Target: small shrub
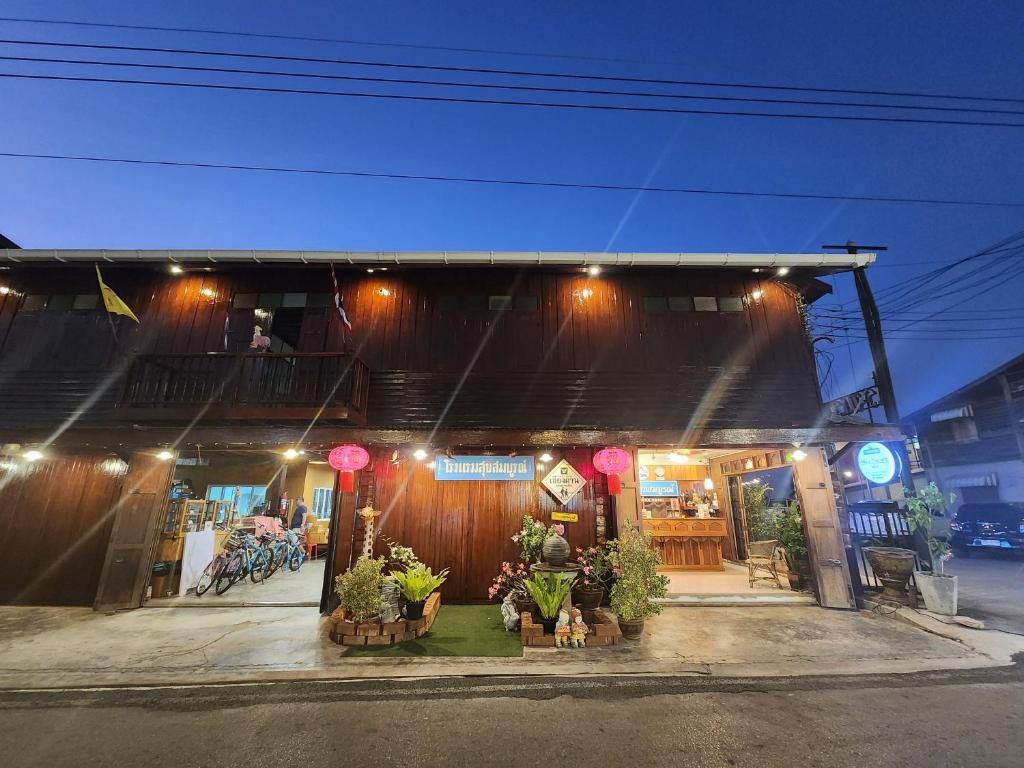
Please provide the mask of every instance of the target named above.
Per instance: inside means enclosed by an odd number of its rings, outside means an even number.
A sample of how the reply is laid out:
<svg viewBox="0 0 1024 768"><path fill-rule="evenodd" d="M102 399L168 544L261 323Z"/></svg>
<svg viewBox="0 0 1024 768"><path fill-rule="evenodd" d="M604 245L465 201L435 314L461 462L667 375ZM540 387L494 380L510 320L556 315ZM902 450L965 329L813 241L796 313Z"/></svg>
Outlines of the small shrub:
<svg viewBox="0 0 1024 768"><path fill-rule="evenodd" d="M351 569L337 577L335 581L335 588L340 600L340 605L352 616L354 621L363 622L378 616L382 609L381 587L383 579L382 571L385 565L385 558L373 558L362 556Z"/></svg>
<svg viewBox="0 0 1024 768"><path fill-rule="evenodd" d="M661 606L651 602L652 598L662 598L666 596L669 581L667 577L657 573L657 566L662 563L659 554L649 547L645 537L630 525L617 542L611 553L613 566L618 570L618 578L612 588L610 596L611 607L620 619L635 621L661 612Z"/></svg>

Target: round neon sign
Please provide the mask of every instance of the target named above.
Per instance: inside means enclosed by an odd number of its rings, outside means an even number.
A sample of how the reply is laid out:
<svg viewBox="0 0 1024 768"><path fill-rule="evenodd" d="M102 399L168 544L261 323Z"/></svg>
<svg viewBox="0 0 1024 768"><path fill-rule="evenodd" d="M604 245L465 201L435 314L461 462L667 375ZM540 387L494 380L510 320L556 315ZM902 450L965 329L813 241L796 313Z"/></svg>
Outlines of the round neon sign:
<svg viewBox="0 0 1024 768"><path fill-rule="evenodd" d="M877 442L870 442L863 445L859 450L857 456L857 464L861 473L869 482L880 485L890 483L898 472L899 462L895 454L884 444Z"/></svg>

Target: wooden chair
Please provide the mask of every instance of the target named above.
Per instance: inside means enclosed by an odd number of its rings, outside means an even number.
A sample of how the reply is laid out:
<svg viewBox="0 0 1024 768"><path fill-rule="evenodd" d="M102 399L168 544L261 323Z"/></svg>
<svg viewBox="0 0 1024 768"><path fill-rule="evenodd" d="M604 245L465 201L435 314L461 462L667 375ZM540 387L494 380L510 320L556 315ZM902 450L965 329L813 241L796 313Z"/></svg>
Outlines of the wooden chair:
<svg viewBox="0 0 1024 768"><path fill-rule="evenodd" d="M774 555L778 544L778 540L751 541L748 545L748 557L745 561L748 567L749 586L752 588L756 580L761 579L774 579L781 590L783 586L778 573ZM759 571L768 575L758 575Z"/></svg>

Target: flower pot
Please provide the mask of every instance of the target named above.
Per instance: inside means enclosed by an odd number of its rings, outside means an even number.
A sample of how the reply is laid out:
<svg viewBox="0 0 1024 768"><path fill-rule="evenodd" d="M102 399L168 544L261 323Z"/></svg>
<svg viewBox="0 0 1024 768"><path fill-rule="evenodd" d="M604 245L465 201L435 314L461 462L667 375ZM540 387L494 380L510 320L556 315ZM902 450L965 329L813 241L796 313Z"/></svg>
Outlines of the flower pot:
<svg viewBox="0 0 1024 768"><path fill-rule="evenodd" d="M792 591L801 591L801 583L802 579L800 574L792 571L788 571L787 574L789 585Z"/></svg>
<svg viewBox="0 0 1024 768"><path fill-rule="evenodd" d="M544 542L542 551L544 562L551 566L560 567L565 566L570 554L570 547L567 541L563 537L556 533L552 533Z"/></svg>
<svg viewBox="0 0 1024 768"><path fill-rule="evenodd" d="M544 629L544 634L553 636L558 620L557 616L549 619L541 616L540 621Z"/></svg>
<svg viewBox="0 0 1024 768"><path fill-rule="evenodd" d="M579 586L574 590L576 599L582 610L595 610L600 607L604 594L604 589L600 586Z"/></svg>
<svg viewBox="0 0 1024 768"><path fill-rule="evenodd" d="M906 587L913 570L915 554L913 550L895 547L864 547L863 551L873 571L883 586L881 598L905 604L908 602Z"/></svg>
<svg viewBox="0 0 1024 768"><path fill-rule="evenodd" d="M412 620L423 618L424 609L426 600L414 602L405 602L403 613L404 618Z"/></svg>
<svg viewBox="0 0 1024 768"><path fill-rule="evenodd" d="M643 633L645 622L644 618L633 620L627 620L620 618L618 620L619 627L624 637L628 639L637 640L641 639Z"/></svg>
<svg viewBox="0 0 1024 768"><path fill-rule="evenodd" d="M532 614L537 610L537 603L531 598L525 597L523 598L514 598L516 609L519 614L526 612Z"/></svg>
<svg viewBox="0 0 1024 768"><path fill-rule="evenodd" d="M929 611L943 615L953 616L957 615L958 601L958 577L953 575L943 575L914 571L915 581L923 596L926 607Z"/></svg>

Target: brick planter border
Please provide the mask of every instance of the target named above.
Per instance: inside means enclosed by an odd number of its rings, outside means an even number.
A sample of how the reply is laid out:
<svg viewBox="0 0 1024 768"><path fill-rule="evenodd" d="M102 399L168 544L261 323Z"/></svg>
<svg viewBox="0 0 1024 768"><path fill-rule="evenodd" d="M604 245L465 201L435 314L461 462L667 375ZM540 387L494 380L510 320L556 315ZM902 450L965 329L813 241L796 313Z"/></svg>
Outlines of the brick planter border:
<svg viewBox="0 0 1024 768"><path fill-rule="evenodd" d="M623 637L616 621L602 608L594 610L582 610L584 622L590 627L591 631L586 638L586 648L599 647L608 647L619 644ZM533 622L531 613L524 612L520 616L521 621L520 632L522 646L535 647L555 647L555 635L545 635L543 625ZM570 648L569 650L586 650L582 649Z"/></svg>
<svg viewBox="0 0 1024 768"><path fill-rule="evenodd" d="M386 623L377 622L357 623L346 619L343 608L339 608L330 615L331 622L330 639L337 643L348 646L384 646L415 639L424 635L431 628L441 604L440 593L435 591L426 599L423 618L414 620L402 619Z"/></svg>

